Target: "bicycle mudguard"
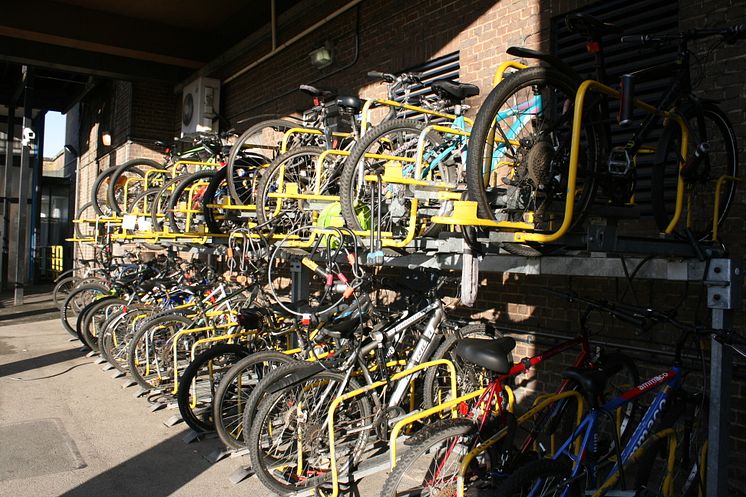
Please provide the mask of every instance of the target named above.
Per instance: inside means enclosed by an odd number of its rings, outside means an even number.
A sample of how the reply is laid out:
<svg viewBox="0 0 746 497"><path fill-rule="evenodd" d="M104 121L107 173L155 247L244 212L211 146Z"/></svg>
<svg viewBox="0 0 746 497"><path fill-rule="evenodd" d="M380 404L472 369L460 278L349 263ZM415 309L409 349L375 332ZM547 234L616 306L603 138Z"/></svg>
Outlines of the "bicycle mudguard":
<svg viewBox="0 0 746 497"><path fill-rule="evenodd" d="M560 58L551 54L537 51L523 47L518 47L514 46L509 48L505 51L510 55L517 57L540 60L545 62L551 66L557 69L580 82L584 79L569 65Z"/></svg>
<svg viewBox="0 0 746 497"><path fill-rule="evenodd" d="M313 362L315 363L310 363L306 366L294 370L286 376L276 382L272 387L268 388L267 392L271 395L302 381L326 369L320 362Z"/></svg>

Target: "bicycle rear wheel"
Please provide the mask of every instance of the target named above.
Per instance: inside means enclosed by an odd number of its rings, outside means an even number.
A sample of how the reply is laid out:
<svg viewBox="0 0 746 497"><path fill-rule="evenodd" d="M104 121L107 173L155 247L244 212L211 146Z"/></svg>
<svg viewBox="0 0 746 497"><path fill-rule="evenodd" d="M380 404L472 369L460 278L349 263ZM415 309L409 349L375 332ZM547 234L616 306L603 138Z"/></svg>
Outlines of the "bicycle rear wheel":
<svg viewBox="0 0 746 497"><path fill-rule="evenodd" d="M316 486L331 479L331 451L327 421L328 407L338 394L348 393L360 387L352 378L348 381L343 391L338 392L345 379L345 375L327 369L278 392L267 395L259 403L249 438L249 448L252 466L261 482L269 489L281 495ZM371 422L370 404L366 396L358 396L342 403L336 411L333 426L335 437L334 447L338 471L343 474L357 461L366 445L370 429L365 427Z"/></svg>
<svg viewBox="0 0 746 497"><path fill-rule="evenodd" d="M255 203L255 187L257 180L257 174L262 168L266 167L279 155L284 134L287 130L299 126L293 122L279 119L274 119L260 122L251 127L241 134L231 149L227 166L227 181L230 194L237 205L250 205Z"/></svg>
<svg viewBox="0 0 746 497"><path fill-rule="evenodd" d="M215 429L223 443L230 448L239 449L243 447L243 412L249 397L259 382L280 365L295 362L294 357L275 351L263 351L252 354L240 360L225 374L218 387L213 402L213 417Z"/></svg>
<svg viewBox="0 0 746 497"><path fill-rule="evenodd" d="M213 431L215 426L212 405L217 387L222 378L235 363L249 354L249 350L238 344L230 344L224 343L212 346L194 358L183 372L179 380L177 395L178 406L183 420L193 429L198 432Z"/></svg>
<svg viewBox="0 0 746 497"><path fill-rule="evenodd" d="M681 112L689 128L687 159L691 158L698 147L706 146L708 150L690 178L685 181L685 195L682 215L674 231L680 235L688 228L697 240L711 239L713 230L714 210L718 209L717 226L721 228L735 199L736 181L724 181L717 203L715 193L716 185L720 177L738 177L738 153L734 131L727 117L715 104L702 102ZM658 144L652 178L653 215L660 230L665 231L673 218L676 204L676 189L681 161L681 131L679 125L672 121L667 127Z"/></svg>
<svg viewBox="0 0 746 497"><path fill-rule="evenodd" d="M479 111L469 140L466 173L469 198L477 202L479 216L491 220L533 223L537 231L556 231L565 220L565 207L568 201L573 203L573 215L570 221L570 230L580 222L594 196L596 188L596 172L600 161L603 133L593 116L584 116L581 132L574 196L568 199L567 192L572 180L569 168L576 91L579 82L550 67L533 67L510 74L491 91ZM595 113L594 107L590 106L590 113Z"/></svg>

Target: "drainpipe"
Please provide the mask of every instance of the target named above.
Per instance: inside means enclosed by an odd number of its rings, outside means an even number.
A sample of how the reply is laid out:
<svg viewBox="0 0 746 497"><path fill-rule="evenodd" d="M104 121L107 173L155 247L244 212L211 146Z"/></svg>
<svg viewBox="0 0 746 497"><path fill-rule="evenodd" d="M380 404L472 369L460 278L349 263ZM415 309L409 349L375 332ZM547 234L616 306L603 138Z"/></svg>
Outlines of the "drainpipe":
<svg viewBox="0 0 746 497"><path fill-rule="evenodd" d="M29 155L29 150L32 145L30 140L21 145L21 156L19 177L18 206L16 221L16 249L17 259L15 269L15 281L14 306L22 305L24 300L24 285L26 278L28 252L27 233L28 226L27 201ZM26 134L32 127L32 108L31 97L32 89L31 85L32 71L28 66L24 66L24 87L22 128Z"/></svg>
<svg viewBox="0 0 746 497"><path fill-rule="evenodd" d="M354 0L347 4L292 38L278 47L275 48L267 54L251 63L225 79L221 83L226 84L252 69L262 63L271 58L275 55L325 24L362 2L364 0Z"/></svg>

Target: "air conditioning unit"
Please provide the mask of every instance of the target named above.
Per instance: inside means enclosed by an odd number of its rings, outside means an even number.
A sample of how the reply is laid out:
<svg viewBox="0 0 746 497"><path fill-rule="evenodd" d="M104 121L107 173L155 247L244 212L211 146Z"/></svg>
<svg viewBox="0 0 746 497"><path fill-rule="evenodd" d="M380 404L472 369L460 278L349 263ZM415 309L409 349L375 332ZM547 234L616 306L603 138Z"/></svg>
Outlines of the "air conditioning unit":
<svg viewBox="0 0 746 497"><path fill-rule="evenodd" d="M218 127L217 115L219 111L220 97L220 81L216 79L200 77L183 88L182 116L182 125L181 130L182 136L199 132L217 131Z"/></svg>

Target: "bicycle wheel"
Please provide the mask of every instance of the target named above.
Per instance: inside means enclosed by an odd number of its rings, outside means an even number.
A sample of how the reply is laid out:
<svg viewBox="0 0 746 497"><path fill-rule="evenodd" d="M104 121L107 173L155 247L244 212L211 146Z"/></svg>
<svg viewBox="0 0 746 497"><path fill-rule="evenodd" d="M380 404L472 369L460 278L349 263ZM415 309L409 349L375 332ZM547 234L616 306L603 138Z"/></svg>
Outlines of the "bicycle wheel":
<svg viewBox="0 0 746 497"><path fill-rule="evenodd" d="M91 200L92 206L96 214L100 216L104 216L112 214L113 210L108 203L107 193L112 176L116 170L116 166L112 166L100 173L93 182L91 193Z"/></svg>
<svg viewBox="0 0 746 497"><path fill-rule="evenodd" d="M336 396L360 388L352 378L348 381L343 391L339 391L345 379L345 375L327 369L278 392L267 395L259 403L249 438L249 448L252 466L261 482L269 489L281 495L316 486L331 479L330 450L328 431L326 423L329 405ZM333 429L335 436L334 446L338 471L343 474L357 461L368 440L369 428L364 427L371 422L370 404L364 395L343 402L335 412Z"/></svg>
<svg viewBox="0 0 746 497"><path fill-rule="evenodd" d="M486 386L489 378L482 369L475 365L466 363L457 356L455 351L459 340L466 337L491 339L503 337L501 333L485 326L476 324L462 327L453 334L447 336L443 342L434 353L430 360L449 359L456 368L458 395L462 395ZM451 398L450 374L448 368L442 366L427 368L423 381L423 406L427 409L447 401ZM512 363L512 353L507 355Z"/></svg>
<svg viewBox="0 0 746 497"><path fill-rule="evenodd" d="M324 149L317 147L300 147L283 154L276 158L262 174L257 185L256 211L257 222L261 224L282 214L286 214L282 223L285 232L290 231L298 227L313 224L314 212L311 204L308 200L296 198L282 198L272 196L285 194L290 195L297 189L297 194L312 194L316 193L317 183L323 182L323 167L320 176L317 167L317 160Z"/></svg>
<svg viewBox="0 0 746 497"><path fill-rule="evenodd" d="M76 328L82 341L88 345L94 352L99 352L98 343L98 337L103 330L102 326L110 314L120 311L126 305L125 301L112 296L100 299L88 305L78 317Z"/></svg>
<svg viewBox="0 0 746 497"><path fill-rule="evenodd" d="M249 397L259 382L280 365L295 362L294 357L275 351L264 351L254 353L238 361L223 377L217 389L213 402L213 418L216 432L225 445L230 448L239 449L243 447L243 413Z"/></svg>
<svg viewBox="0 0 746 497"><path fill-rule="evenodd" d="M142 324L140 329L135 333L128 345L127 357L128 371L135 381L143 388L148 389L159 388L172 382L173 363L165 358L163 352L170 339L181 330L191 325L192 320L184 316L176 314L170 314L156 317Z"/></svg>
<svg viewBox="0 0 746 497"><path fill-rule="evenodd" d="M175 188L169 199L165 212L170 228L174 233L197 232L199 226L204 220L202 205L202 199L209 183L216 174L216 170L203 170L192 174L179 183ZM175 212L178 210L184 210L187 212Z"/></svg>
<svg viewBox="0 0 746 497"><path fill-rule="evenodd" d="M107 203L116 215L120 215L129 212L133 200L141 193L146 190L144 182L145 173L151 169L162 169L164 165L149 159L141 158L128 161L123 164L116 166L116 170L111 174L106 193ZM148 185L149 188L155 185ZM153 181L150 177L148 181Z"/></svg>
<svg viewBox="0 0 746 497"><path fill-rule="evenodd" d="M96 228L95 224L89 223L74 223L75 236L79 238L93 238L96 233ZM92 202L87 202L80 206L76 212L75 219L83 219L87 220L94 219L97 214Z"/></svg>
<svg viewBox="0 0 746 497"><path fill-rule="evenodd" d="M204 192L201 208L205 219L205 224L209 232L215 234L227 234L236 229L244 226L248 222L240 217L241 212L217 207L209 207L209 205L221 205L230 198L229 195L226 178L228 171L226 166L215 172Z"/></svg>
<svg viewBox="0 0 746 497"><path fill-rule="evenodd" d="M461 465L462 457L472 448L473 436L476 427L471 423L461 423L441 429L413 447L400 457L396 465L383 484L381 493L381 497L408 496L456 496L457 478Z"/></svg>
<svg viewBox="0 0 746 497"><path fill-rule="evenodd" d="M276 119L259 122L242 133L230 150L227 167L228 171L226 175L230 194L236 204L241 205L251 205L255 203L254 197L257 172L268 165L279 155L284 133L291 128L298 127L296 123L289 121Z"/></svg>
<svg viewBox="0 0 746 497"><path fill-rule="evenodd" d="M592 200L596 189L595 177L601 155L603 133L593 115L585 116L581 130L575 193L572 199L567 198L570 176L569 165L573 123L574 101L579 82L550 67L533 67L510 74L491 91L479 111L469 141L466 174L469 199L477 202L479 216L490 220L534 223L535 229L543 231L555 231L564 222L566 201L573 202L574 209L569 229L578 225ZM596 113L591 105L591 115Z"/></svg>
<svg viewBox="0 0 746 497"><path fill-rule="evenodd" d="M581 496L580 481L570 479L570 468L560 461L552 460L539 460L518 469L500 485L492 495L496 497L518 497L531 495L537 497L559 496L576 497Z"/></svg>
<svg viewBox="0 0 746 497"><path fill-rule="evenodd" d="M172 194L178 184L188 177L188 175L180 175L165 182L158 192L153 198L152 203L149 210L150 214L152 230L156 232L158 231L162 231L165 225L166 212Z"/></svg>
<svg viewBox="0 0 746 497"><path fill-rule="evenodd" d="M67 296L77 285L81 280L81 279L73 275L61 279L57 282L52 292L54 305L59 309L61 309L63 303Z"/></svg>
<svg viewBox="0 0 746 497"><path fill-rule="evenodd" d="M707 147L708 151L703 154L703 159L685 180L685 195L682 216L676 228L680 234L688 227L698 241L712 238L714 211L716 206L715 191L718 180L721 176L738 177L738 153L734 131L726 115L714 104L702 101L696 106L684 109L681 113L689 127L687 159L691 158L698 147ZM675 195L681 161L681 130L677 123L670 121L658 144L652 178L653 213L659 229L664 232L674 216L676 200ZM717 227L722 226L735 199L736 181L725 181L717 204L718 214Z"/></svg>
<svg viewBox="0 0 746 497"><path fill-rule="evenodd" d="M342 214L347 226L354 230L367 231L378 219L371 219L372 194L377 197L377 188L371 187L372 183L365 181L365 175L383 174L385 166L391 163L401 165L403 178L451 182L455 175L447 164L441 161L432 166L425 160L422 167L421 177L415 178L415 160L419 138L426 125L418 121L403 119L394 119L377 126L366 133L352 149L343 169L340 181L340 199ZM435 236L444 226L429 223L428 218L434 215L445 215L450 208L450 204L435 198L414 200L408 185L384 182L381 186L381 205L375 199L373 203L381 208L381 231L391 232L398 237L404 237L410 226L412 210L416 210L416 233L422 236ZM432 146L440 143L442 139L437 133L431 132L427 135L426 143Z"/></svg>
<svg viewBox="0 0 746 497"><path fill-rule="evenodd" d="M222 378L235 363L249 354L249 350L240 345L223 343L215 345L196 356L189 364L180 377L177 395L178 406L183 420L193 429L198 432L214 431L215 425L212 415L213 411L212 404L217 387Z"/></svg>
<svg viewBox="0 0 746 497"><path fill-rule="evenodd" d="M61 312L61 319L64 329L75 338L79 338L76 330L77 316L84 308L94 300L103 296L109 291L105 286L96 284L89 284L79 286L70 292L62 305Z"/></svg>

